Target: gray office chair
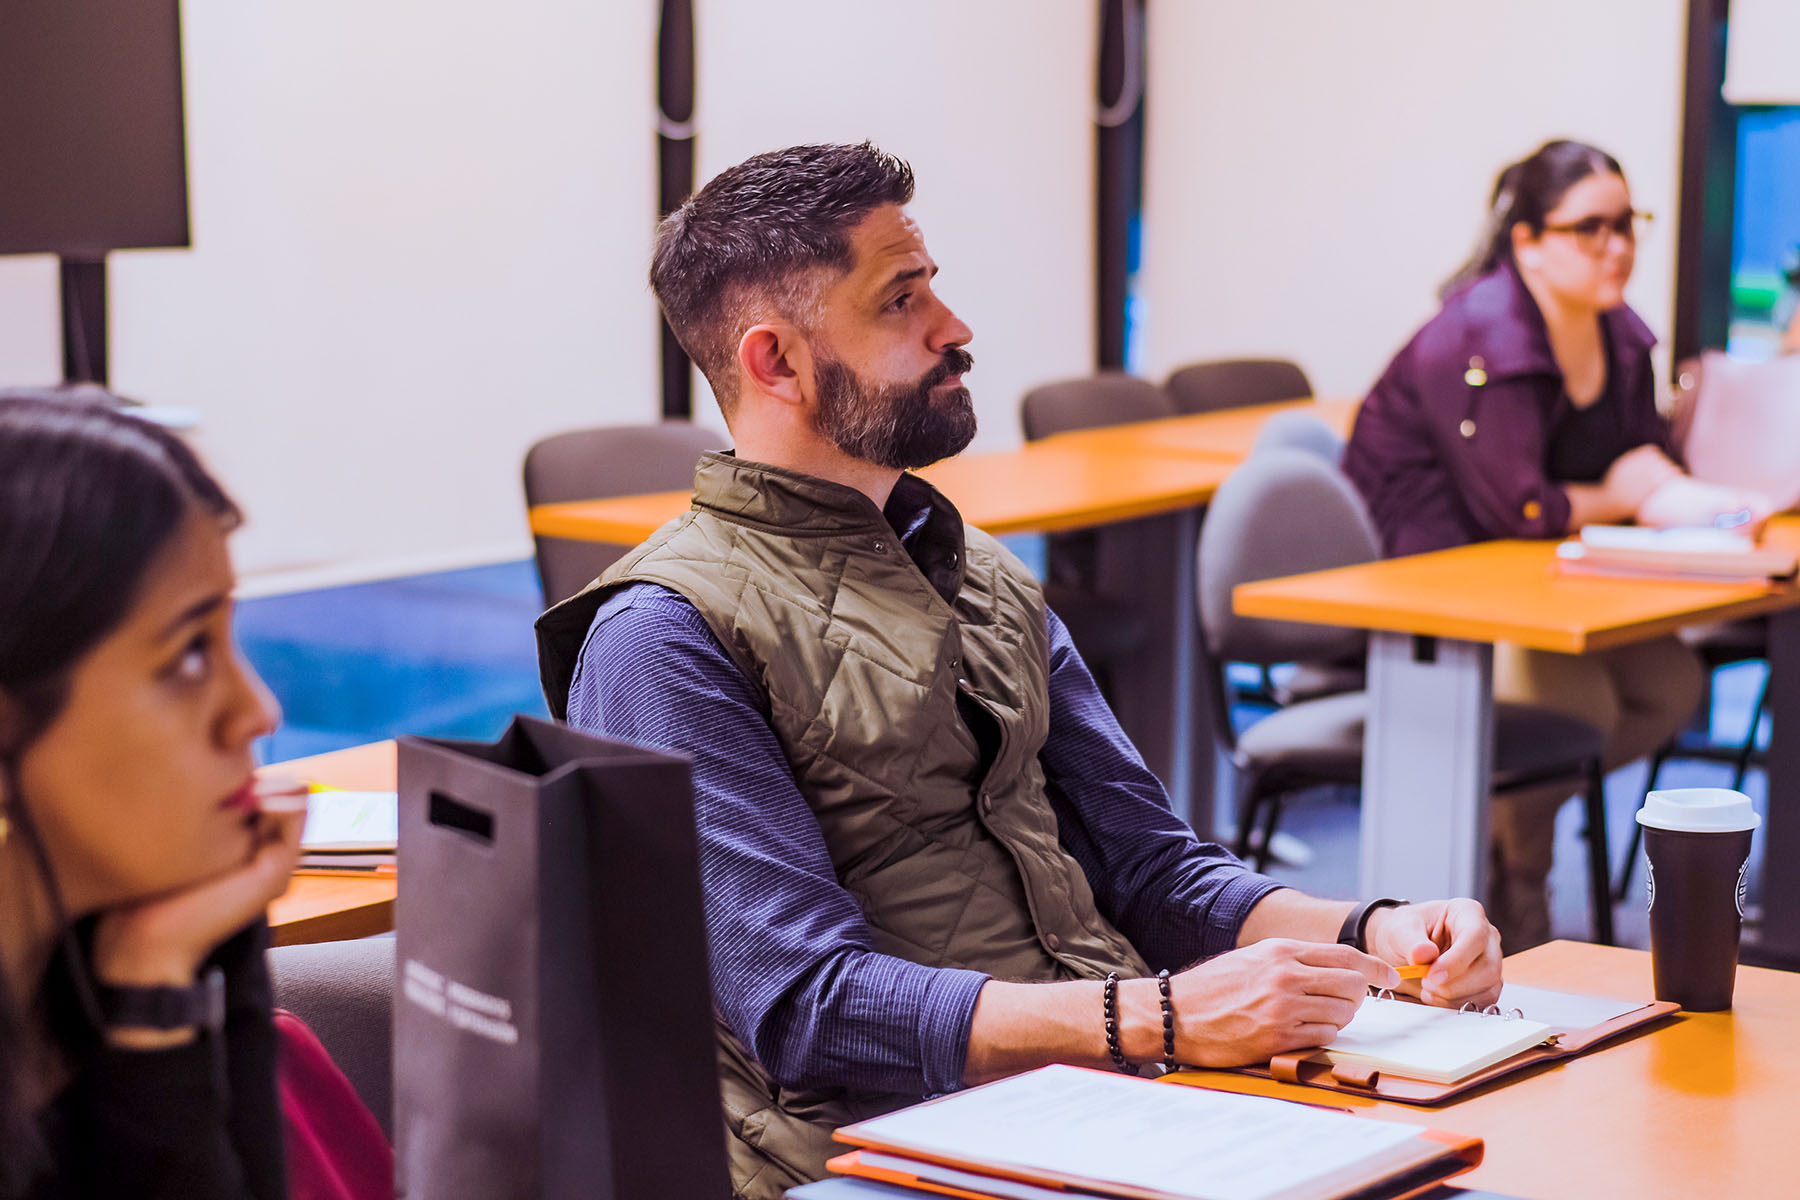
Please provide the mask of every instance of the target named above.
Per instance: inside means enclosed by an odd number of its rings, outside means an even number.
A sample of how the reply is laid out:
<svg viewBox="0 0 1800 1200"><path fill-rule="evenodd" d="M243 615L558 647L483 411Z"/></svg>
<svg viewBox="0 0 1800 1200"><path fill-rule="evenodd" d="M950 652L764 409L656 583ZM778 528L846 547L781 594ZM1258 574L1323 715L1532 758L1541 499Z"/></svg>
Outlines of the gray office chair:
<svg viewBox="0 0 1800 1200"><path fill-rule="evenodd" d="M1165 391L1150 381L1118 371L1107 371L1088 377L1064 380L1041 385L1028 391L1021 402L1021 420L1025 438L1032 442L1058 433L1136 421L1150 420L1175 415L1175 411Z"/></svg>
<svg viewBox="0 0 1800 1200"><path fill-rule="evenodd" d="M1345 442L1332 427L1313 413L1301 410L1287 410L1272 414L1264 423L1252 447L1251 456L1280 447L1309 451L1334 467L1341 462Z"/></svg>
<svg viewBox="0 0 1800 1200"><path fill-rule="evenodd" d="M1359 646L1354 657L1338 661L1294 663L1281 668L1263 668L1261 695L1246 698L1263 700L1278 706L1361 689L1366 685L1362 651ZM1251 457L1274 449L1287 448L1305 451L1336 467L1341 459L1345 442L1330 425L1312 413L1294 410L1275 413L1267 420L1252 446Z"/></svg>
<svg viewBox="0 0 1800 1200"><path fill-rule="evenodd" d="M1303 369L1291 361L1283 359L1226 359L1199 362L1177 369L1166 380L1164 386L1178 414L1194 414L1244 406L1307 398L1312 395L1312 387Z"/></svg>
<svg viewBox="0 0 1800 1200"><path fill-rule="evenodd" d="M1104 694L1112 698L1111 665L1142 645L1149 632L1146 617L1136 606L1098 594L1095 590L1105 530L1095 530L1049 535L1046 540L1046 601L1061 619ZM1054 382L1029 390L1021 402L1021 423L1026 440L1033 441L1062 432L1172 416L1174 412L1164 392L1154 383L1120 372L1103 372L1095 376Z"/></svg>
<svg viewBox="0 0 1800 1200"><path fill-rule="evenodd" d="M697 462L701 454L728 446L727 437L682 420L658 424L591 428L554 435L537 442L527 454L522 472L527 505L675 490L691 487ZM536 561L547 607L577 593L630 548L556 538L536 537Z"/></svg>
<svg viewBox="0 0 1800 1200"><path fill-rule="evenodd" d="M295 1013L313 1030L339 1069L344 1073L391 1141L393 1137L393 1005L396 942L391 935L354 940L276 947L267 954L277 1005Z"/></svg>
<svg viewBox="0 0 1800 1200"><path fill-rule="evenodd" d="M1262 836L1254 865L1265 870L1284 795L1311 786L1360 783L1368 696L1363 690L1301 701L1272 712L1237 734L1223 702L1222 662L1273 663L1338 660L1366 651L1366 635L1360 630L1241 617L1232 610L1232 590L1240 583L1356 564L1380 558L1380 539L1353 485L1314 453L1283 448L1252 456L1217 490L1201 529L1198 563L1198 592L1207 685L1215 689L1215 735L1240 772L1237 853L1248 857L1259 818ZM1508 791L1565 779L1585 797L1595 940L1613 943L1609 858L1607 854L1600 732L1587 723L1542 707L1496 703L1492 787L1498 804Z"/></svg>

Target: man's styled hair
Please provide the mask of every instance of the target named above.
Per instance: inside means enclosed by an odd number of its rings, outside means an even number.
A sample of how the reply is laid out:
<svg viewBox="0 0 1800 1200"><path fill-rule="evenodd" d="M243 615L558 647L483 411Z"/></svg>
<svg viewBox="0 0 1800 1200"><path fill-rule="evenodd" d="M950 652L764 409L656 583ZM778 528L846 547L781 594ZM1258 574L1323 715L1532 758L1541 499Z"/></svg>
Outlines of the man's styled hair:
<svg viewBox="0 0 1800 1200"><path fill-rule="evenodd" d="M861 144L808 144L760 154L720 173L661 222L656 235L650 281L680 345L706 375L727 417L736 403L735 352L746 328L773 315L807 326L814 324L826 272L845 273L853 264L848 232L874 209L910 202L915 180L909 164L865 142Z"/></svg>

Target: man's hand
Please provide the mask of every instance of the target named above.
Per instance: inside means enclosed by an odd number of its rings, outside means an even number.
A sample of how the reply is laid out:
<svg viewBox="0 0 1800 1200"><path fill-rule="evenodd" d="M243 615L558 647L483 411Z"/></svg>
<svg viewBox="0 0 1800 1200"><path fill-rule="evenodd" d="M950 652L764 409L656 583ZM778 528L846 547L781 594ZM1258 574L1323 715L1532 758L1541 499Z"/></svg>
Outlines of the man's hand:
<svg viewBox="0 0 1800 1200"><path fill-rule="evenodd" d="M1482 1007L1497 1001L1502 983L1499 932L1489 923L1481 905L1472 899L1454 899L1379 909L1370 914L1363 937L1372 955L1391 965L1430 964L1431 969L1422 981L1407 984L1405 988L1430 1004L1454 1008L1470 1002Z"/></svg>
<svg viewBox="0 0 1800 1200"><path fill-rule="evenodd" d="M1176 1058L1183 1063L1200 1066L1228 1067L1262 1062L1277 1054L1327 1045L1351 1019L1370 987L1398 987L1398 977L1388 964L1346 946L1273 938L1215 957L1172 977L1172 1001L1176 1016ZM1150 986L1149 1004L1156 1006L1154 985ZM1161 1058L1160 1046L1149 1058ZM1160 1041L1160 1017L1155 1031Z"/></svg>

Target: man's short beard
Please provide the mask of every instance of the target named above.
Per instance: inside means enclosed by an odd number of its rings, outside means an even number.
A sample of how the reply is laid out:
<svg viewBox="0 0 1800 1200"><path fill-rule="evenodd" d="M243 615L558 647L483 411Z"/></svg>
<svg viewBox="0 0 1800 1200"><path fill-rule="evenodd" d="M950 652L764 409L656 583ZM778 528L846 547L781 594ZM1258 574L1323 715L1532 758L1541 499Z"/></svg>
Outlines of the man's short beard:
<svg viewBox="0 0 1800 1200"><path fill-rule="evenodd" d="M816 429L847 455L891 469L912 470L955 455L968 445L976 433L977 421L968 389L961 386L934 402L933 390L952 377L972 370L973 358L958 346L946 351L941 362L916 383L869 385L841 360L821 355L816 363Z"/></svg>

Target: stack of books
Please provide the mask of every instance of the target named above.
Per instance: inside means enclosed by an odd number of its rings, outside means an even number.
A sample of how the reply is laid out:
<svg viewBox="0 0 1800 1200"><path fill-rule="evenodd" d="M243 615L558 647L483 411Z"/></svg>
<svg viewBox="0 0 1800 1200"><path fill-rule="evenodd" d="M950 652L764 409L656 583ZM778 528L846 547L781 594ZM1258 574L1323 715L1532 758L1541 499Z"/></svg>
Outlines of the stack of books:
<svg viewBox="0 0 1800 1200"><path fill-rule="evenodd" d="M1566 540L1557 547L1558 564L1563 573L1720 582L1730 582L1793 579L1798 563L1794 552L1772 546L1759 546L1750 536L1726 529L1692 528L1657 528L1595 525L1582 528L1579 538Z"/></svg>

